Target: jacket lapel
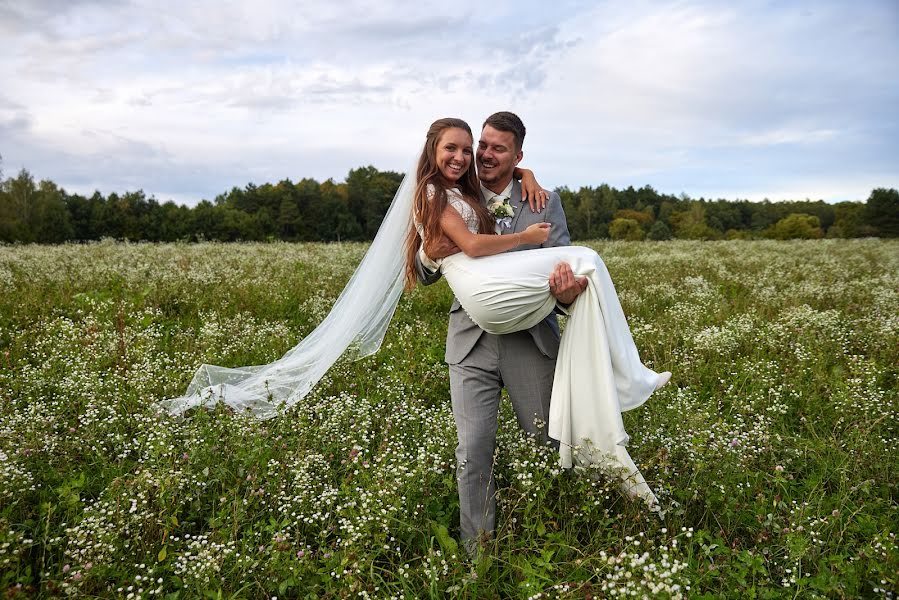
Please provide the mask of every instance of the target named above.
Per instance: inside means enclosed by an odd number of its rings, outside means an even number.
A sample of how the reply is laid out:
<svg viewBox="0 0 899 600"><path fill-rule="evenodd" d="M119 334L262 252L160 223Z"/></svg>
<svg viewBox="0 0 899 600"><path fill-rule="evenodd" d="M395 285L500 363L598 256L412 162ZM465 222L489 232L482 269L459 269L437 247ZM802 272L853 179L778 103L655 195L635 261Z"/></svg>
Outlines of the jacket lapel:
<svg viewBox="0 0 899 600"><path fill-rule="evenodd" d="M516 232L516 230L520 216L522 212L522 207L521 186L519 181L513 179L512 187L509 204L513 207L514 213L511 225L508 229L504 229L502 233L507 233Z"/></svg>

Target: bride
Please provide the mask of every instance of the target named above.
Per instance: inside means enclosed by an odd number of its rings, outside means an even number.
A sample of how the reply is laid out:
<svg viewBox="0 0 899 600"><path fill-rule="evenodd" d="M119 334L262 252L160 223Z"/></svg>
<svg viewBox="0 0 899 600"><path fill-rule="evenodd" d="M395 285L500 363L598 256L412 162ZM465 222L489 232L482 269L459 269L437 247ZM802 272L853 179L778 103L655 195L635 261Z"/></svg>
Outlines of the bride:
<svg viewBox="0 0 899 600"><path fill-rule="evenodd" d="M657 500L628 454L621 412L641 406L654 390L667 383L670 373L657 374L642 364L606 267L598 255L588 248L567 246L500 254L520 244L540 244L548 238L548 224L534 224L520 234L494 235L494 218L477 200L479 193L471 157L473 141L470 128L459 119L442 119L432 124L416 169L403 180L371 246L331 310L318 327L280 359L266 365L233 368L201 365L183 396L158 403L171 414L180 414L194 407L220 402L263 419L273 417L305 396L344 352L355 359L377 352L403 289L403 282L415 282L413 259L423 239L443 232L463 251L441 260L441 271L464 309L478 326L491 333L504 334L524 330L543 320L557 305L549 289L549 276L560 261L567 261L577 277L587 277L587 287L569 308L559 307L570 315L556 362L549 419L549 435L559 441L562 467L597 464L621 471L625 491L656 508ZM453 152L438 157L437 148L452 138ZM406 253L399 251L406 237Z"/></svg>

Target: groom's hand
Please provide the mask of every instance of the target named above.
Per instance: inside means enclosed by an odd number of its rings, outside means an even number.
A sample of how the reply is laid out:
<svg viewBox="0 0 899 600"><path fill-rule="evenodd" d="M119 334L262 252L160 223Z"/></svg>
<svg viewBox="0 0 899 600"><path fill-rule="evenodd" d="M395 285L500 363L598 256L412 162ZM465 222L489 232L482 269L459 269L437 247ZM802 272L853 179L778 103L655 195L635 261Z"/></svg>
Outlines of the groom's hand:
<svg viewBox="0 0 899 600"><path fill-rule="evenodd" d="M443 258L457 253L461 251L459 247L454 242L444 235L440 235L435 240L426 240L424 244L424 251L428 258L435 260Z"/></svg>
<svg viewBox="0 0 899 600"><path fill-rule="evenodd" d="M573 303L576 298L587 286L587 277L575 277L573 272L569 264L565 262L560 262L555 268L549 279L549 284L551 293L560 304L567 305Z"/></svg>

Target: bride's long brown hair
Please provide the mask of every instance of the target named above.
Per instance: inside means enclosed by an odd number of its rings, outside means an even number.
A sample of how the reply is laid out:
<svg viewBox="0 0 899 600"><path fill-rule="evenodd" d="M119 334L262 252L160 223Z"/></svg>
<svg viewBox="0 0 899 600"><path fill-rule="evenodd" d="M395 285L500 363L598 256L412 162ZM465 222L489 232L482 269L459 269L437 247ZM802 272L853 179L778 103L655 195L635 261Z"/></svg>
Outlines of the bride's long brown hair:
<svg viewBox="0 0 899 600"><path fill-rule="evenodd" d="M406 261L405 284L406 289L412 289L417 283L415 260L422 243L422 238L415 225L416 221L422 224L425 239L435 239L442 234L440 219L447 205L447 182L438 169L436 160L437 146L444 132L452 128L463 129L473 139L472 131L469 125L463 120L455 118L443 118L432 123L427 133L425 145L417 166L417 183L413 198L413 222L409 230L406 241ZM465 201L474 209L479 221L479 233L494 234L494 218L478 200L480 196L480 189L475 167L474 154L468 169L457 182L449 187L459 187ZM433 198L428 198L428 185L433 185Z"/></svg>

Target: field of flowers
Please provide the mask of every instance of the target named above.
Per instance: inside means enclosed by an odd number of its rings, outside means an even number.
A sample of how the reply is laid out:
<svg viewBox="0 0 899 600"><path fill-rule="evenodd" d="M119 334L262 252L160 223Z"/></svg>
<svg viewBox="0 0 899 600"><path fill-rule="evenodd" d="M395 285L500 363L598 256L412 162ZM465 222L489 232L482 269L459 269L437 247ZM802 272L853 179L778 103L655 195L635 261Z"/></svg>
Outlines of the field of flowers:
<svg viewBox="0 0 899 600"><path fill-rule="evenodd" d="M139 598L618 597L895 598L899 581L899 243L876 241L590 243L606 260L645 361L675 377L642 408L625 415L633 455L667 510L662 519L621 497L614 482L597 473L559 471L554 454L521 434L506 403L503 408L496 461L499 492L498 532L484 559L472 565L459 550L453 423L443 351L450 292L444 282L405 294L380 352L360 362L339 362L311 395L276 419L260 423L220 409L180 420L155 413L152 402L182 393L198 364L243 365L271 362L321 321L367 247L362 244L97 244L55 246L0 246L0 592L6 598L69 596Z"/></svg>

